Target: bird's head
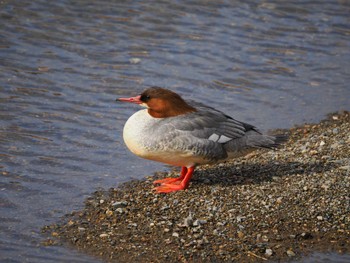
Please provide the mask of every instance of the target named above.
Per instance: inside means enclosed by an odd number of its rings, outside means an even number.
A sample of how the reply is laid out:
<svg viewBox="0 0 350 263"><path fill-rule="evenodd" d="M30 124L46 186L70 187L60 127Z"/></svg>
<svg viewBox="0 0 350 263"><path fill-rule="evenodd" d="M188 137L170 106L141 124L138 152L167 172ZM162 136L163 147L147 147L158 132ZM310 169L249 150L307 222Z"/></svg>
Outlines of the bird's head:
<svg viewBox="0 0 350 263"><path fill-rule="evenodd" d="M120 101L134 103L148 108L148 112L152 117L159 118L172 117L188 113L194 112L197 110L191 106L185 101L176 93L170 90L158 87L151 87L143 92L139 95L134 97L126 98L120 98L116 100Z"/></svg>

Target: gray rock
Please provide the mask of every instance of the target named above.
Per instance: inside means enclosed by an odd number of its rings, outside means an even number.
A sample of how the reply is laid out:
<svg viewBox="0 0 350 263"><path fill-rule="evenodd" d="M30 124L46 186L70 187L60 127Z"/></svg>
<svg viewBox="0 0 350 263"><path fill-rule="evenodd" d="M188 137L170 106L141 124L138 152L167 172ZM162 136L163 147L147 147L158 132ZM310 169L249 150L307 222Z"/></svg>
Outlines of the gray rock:
<svg viewBox="0 0 350 263"><path fill-rule="evenodd" d="M265 250L265 255L269 257L273 255L273 253L272 249L268 248Z"/></svg>
<svg viewBox="0 0 350 263"><path fill-rule="evenodd" d="M193 226L193 218L191 213L190 212L189 216L184 219L184 223L182 224L186 227L190 227Z"/></svg>
<svg viewBox="0 0 350 263"><path fill-rule="evenodd" d="M128 204L128 202L126 201L117 201L115 202L111 205L115 208L122 208L127 206Z"/></svg>
<svg viewBox="0 0 350 263"><path fill-rule="evenodd" d="M287 250L287 252L286 252L289 257L294 257L297 255L291 250Z"/></svg>

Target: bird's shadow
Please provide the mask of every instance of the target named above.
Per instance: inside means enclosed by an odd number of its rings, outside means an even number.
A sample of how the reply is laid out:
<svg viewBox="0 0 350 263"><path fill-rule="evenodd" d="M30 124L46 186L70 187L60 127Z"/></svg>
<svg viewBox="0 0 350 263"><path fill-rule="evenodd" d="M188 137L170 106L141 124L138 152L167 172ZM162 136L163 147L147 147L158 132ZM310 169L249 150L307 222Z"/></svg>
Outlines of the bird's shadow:
<svg viewBox="0 0 350 263"><path fill-rule="evenodd" d="M237 165L225 165L218 167L207 167L204 169L200 169L196 171L193 177L192 182L196 184L216 185L227 186L251 184L258 184L267 181L275 180L282 177L295 175L297 174L306 176L312 173L321 173L329 171L335 168L336 164L331 162L323 163L316 163L286 162L278 162L272 161L264 164L249 163L249 162Z"/></svg>

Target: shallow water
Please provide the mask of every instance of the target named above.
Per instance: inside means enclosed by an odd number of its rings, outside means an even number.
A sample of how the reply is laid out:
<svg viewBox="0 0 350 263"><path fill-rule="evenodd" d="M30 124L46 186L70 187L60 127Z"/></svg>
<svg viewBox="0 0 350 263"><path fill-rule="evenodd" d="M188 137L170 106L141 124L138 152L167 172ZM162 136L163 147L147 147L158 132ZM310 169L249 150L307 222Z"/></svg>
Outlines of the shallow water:
<svg viewBox="0 0 350 263"><path fill-rule="evenodd" d="M82 207L84 199L97 189L113 187L132 178L141 178L158 170L168 170L164 165L138 159L126 150L121 135L124 122L138 107L115 102L116 97L134 95L151 85L168 87L189 98L204 102L236 118L256 125L262 129L285 128L306 122L317 122L331 112L344 109L350 110L350 52L349 1L185 1L90 1L25 1L0 1L0 169L0 262L97 262L97 260L64 247L44 247L39 244L43 238L40 232L41 227L58 221L62 215ZM334 262L349 262L349 257L321 254L319 261L330 258Z"/></svg>

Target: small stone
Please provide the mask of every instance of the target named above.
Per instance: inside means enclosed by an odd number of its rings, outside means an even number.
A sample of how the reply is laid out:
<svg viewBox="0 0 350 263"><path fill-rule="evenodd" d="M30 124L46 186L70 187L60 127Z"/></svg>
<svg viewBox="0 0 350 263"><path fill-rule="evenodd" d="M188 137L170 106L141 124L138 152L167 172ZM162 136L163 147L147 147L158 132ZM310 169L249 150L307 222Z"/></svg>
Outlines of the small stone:
<svg viewBox="0 0 350 263"><path fill-rule="evenodd" d="M108 237L108 234L104 233L102 234L100 234L99 237L102 238Z"/></svg>
<svg viewBox="0 0 350 263"><path fill-rule="evenodd" d="M311 155L315 155L319 152L316 150L311 150L310 153Z"/></svg>
<svg viewBox="0 0 350 263"><path fill-rule="evenodd" d="M283 197L279 197L276 199L276 203L281 204L282 202Z"/></svg>
<svg viewBox="0 0 350 263"><path fill-rule="evenodd" d="M246 218L243 216L237 216L236 219L237 222L241 222Z"/></svg>
<svg viewBox="0 0 350 263"><path fill-rule="evenodd" d="M113 211L112 211L108 209L106 212L105 212L108 217L109 217L113 215Z"/></svg>
<svg viewBox="0 0 350 263"><path fill-rule="evenodd" d="M273 253L272 249L269 248L265 250L265 255L269 257L273 255Z"/></svg>
<svg viewBox="0 0 350 263"><path fill-rule="evenodd" d="M182 224L186 227L191 227L193 224L193 220L191 212L188 217L184 219L184 224Z"/></svg>
<svg viewBox="0 0 350 263"><path fill-rule="evenodd" d="M334 150L340 147L340 144L336 142L337 143L333 143L330 147L333 151Z"/></svg>
<svg viewBox="0 0 350 263"><path fill-rule="evenodd" d="M278 241L280 241L284 239L279 235L277 235L275 239Z"/></svg>
<svg viewBox="0 0 350 263"><path fill-rule="evenodd" d="M304 145L300 147L300 151L303 153L306 153L307 151L307 147L308 146Z"/></svg>
<svg viewBox="0 0 350 263"><path fill-rule="evenodd" d="M192 231L194 233L198 233L200 230L200 226L193 228Z"/></svg>
<svg viewBox="0 0 350 263"><path fill-rule="evenodd" d="M332 131L333 134L338 134L339 132L338 128L334 128Z"/></svg>
<svg viewBox="0 0 350 263"><path fill-rule="evenodd" d="M106 201L102 199L98 201L100 202L98 203L102 204Z"/></svg>
<svg viewBox="0 0 350 263"><path fill-rule="evenodd" d="M177 232L173 232L172 235L174 237L179 237L179 234Z"/></svg>
<svg viewBox="0 0 350 263"><path fill-rule="evenodd" d="M244 233L241 231L239 231L237 232L238 238L242 239L244 237Z"/></svg>
<svg viewBox="0 0 350 263"><path fill-rule="evenodd" d="M350 165L345 165L347 166L343 166L339 167L339 169L344 170L350 170Z"/></svg>
<svg viewBox="0 0 350 263"><path fill-rule="evenodd" d="M294 257L297 255L291 250L287 250L287 252L286 252L289 257Z"/></svg>
<svg viewBox="0 0 350 263"><path fill-rule="evenodd" d="M274 181L279 181L281 178L277 176L273 176L272 179Z"/></svg>
<svg viewBox="0 0 350 263"><path fill-rule="evenodd" d="M319 145L321 146L325 145L325 142L323 141L321 141Z"/></svg>
<svg viewBox="0 0 350 263"><path fill-rule="evenodd" d="M319 221L323 220L323 217L322 216L317 216L317 220L321 220Z"/></svg>
<svg viewBox="0 0 350 263"><path fill-rule="evenodd" d="M200 220L197 220L199 225L203 225L207 223L207 220L203 220L199 219Z"/></svg>
<svg viewBox="0 0 350 263"><path fill-rule="evenodd" d="M159 209L162 211L164 211L169 209L171 207L167 205L165 205Z"/></svg>
<svg viewBox="0 0 350 263"><path fill-rule="evenodd" d="M265 235L261 237L261 240L264 242L268 242L269 240L267 236Z"/></svg>
<svg viewBox="0 0 350 263"><path fill-rule="evenodd" d="M125 213L124 212L123 208L117 208L115 211L121 214Z"/></svg>
<svg viewBox="0 0 350 263"><path fill-rule="evenodd" d="M118 208L122 208L127 206L128 204L128 202L126 201L116 201L118 202L114 202L112 205L113 207Z"/></svg>

